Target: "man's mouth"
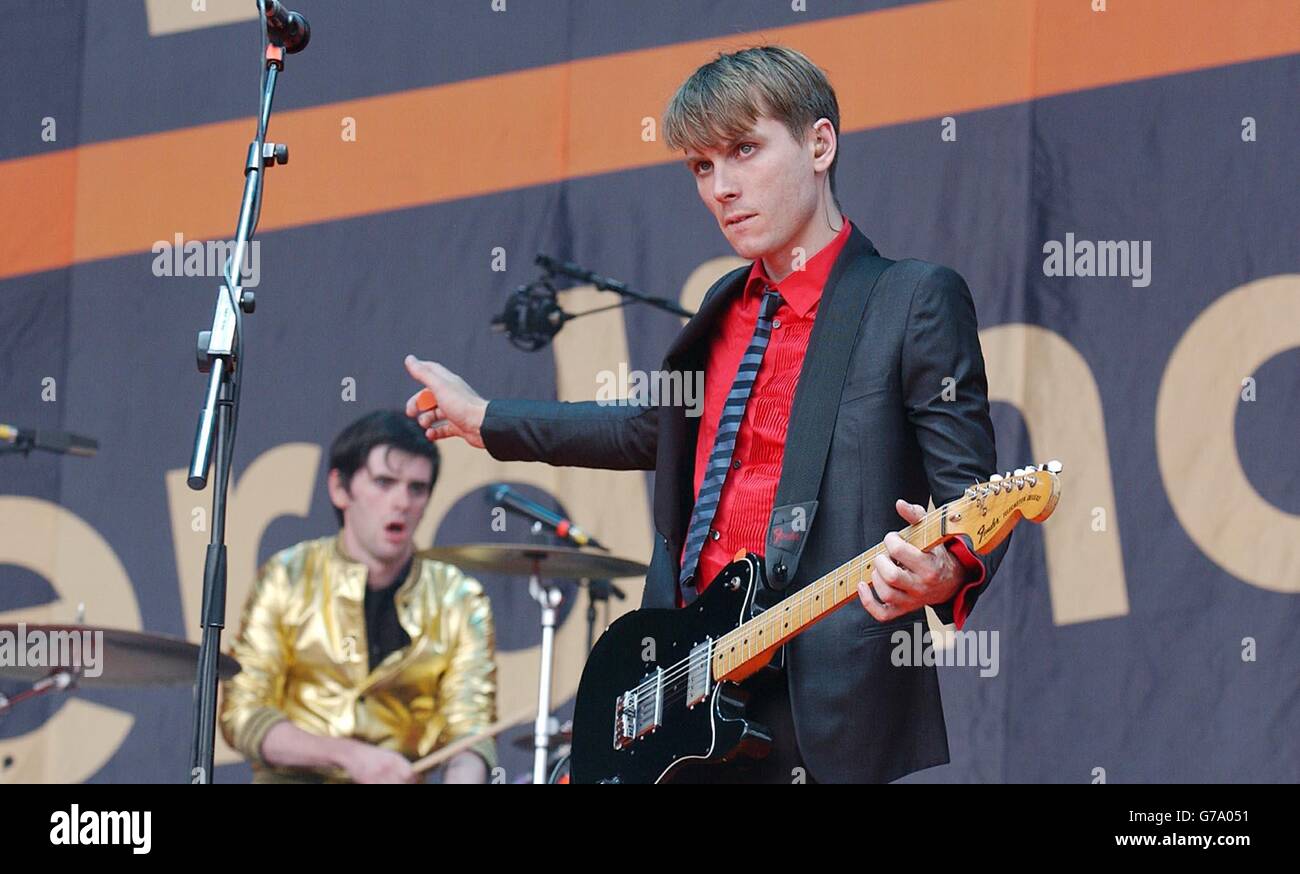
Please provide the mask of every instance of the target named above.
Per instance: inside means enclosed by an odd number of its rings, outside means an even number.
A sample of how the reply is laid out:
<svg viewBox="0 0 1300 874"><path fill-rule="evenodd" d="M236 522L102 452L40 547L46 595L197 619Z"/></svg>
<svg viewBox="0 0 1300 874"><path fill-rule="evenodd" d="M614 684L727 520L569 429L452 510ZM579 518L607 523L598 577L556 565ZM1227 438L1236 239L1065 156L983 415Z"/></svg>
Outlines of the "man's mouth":
<svg viewBox="0 0 1300 874"><path fill-rule="evenodd" d="M398 521L399 522L391 522L384 526L384 533L391 538L389 539L400 540L405 536L407 529L406 523Z"/></svg>
<svg viewBox="0 0 1300 874"><path fill-rule="evenodd" d="M756 216L753 212L732 217L726 220L726 227L733 228L744 225L749 220Z"/></svg>

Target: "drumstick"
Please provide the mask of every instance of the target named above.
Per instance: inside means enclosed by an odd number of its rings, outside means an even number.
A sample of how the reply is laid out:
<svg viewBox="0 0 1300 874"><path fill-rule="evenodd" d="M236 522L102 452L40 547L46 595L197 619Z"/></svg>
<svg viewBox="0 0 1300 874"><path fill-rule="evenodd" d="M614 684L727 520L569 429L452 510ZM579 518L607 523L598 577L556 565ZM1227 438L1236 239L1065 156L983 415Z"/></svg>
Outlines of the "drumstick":
<svg viewBox="0 0 1300 874"><path fill-rule="evenodd" d="M458 754L469 749L476 743L486 738L493 737L534 714L535 710L531 708L517 712L513 717L500 720L477 734L461 738L445 747L414 762L411 766L416 773L423 773L441 765Z"/></svg>

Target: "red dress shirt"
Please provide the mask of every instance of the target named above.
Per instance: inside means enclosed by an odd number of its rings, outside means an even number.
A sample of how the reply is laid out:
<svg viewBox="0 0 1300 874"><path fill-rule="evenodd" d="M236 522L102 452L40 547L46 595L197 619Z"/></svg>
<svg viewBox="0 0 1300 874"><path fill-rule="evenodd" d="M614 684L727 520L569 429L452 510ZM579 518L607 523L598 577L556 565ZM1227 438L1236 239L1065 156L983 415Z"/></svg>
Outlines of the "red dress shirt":
<svg viewBox="0 0 1300 874"><path fill-rule="evenodd" d="M784 298L774 317L770 339L750 393L737 437L732 460L711 528L703 546L695 579L700 593L740 550L764 553L768 524L779 483L788 424L801 369L826 281L852 230L848 219L834 239L774 287ZM763 292L772 284L760 258L754 262L744 289L718 322L706 365L704 403L696 449L693 491L697 497L713 448L720 418L743 355L752 340ZM961 628L968 610L963 603L966 590L983 581L984 567L959 540L949 545L952 552L966 568L969 582L959 591L953 608L956 627Z"/></svg>

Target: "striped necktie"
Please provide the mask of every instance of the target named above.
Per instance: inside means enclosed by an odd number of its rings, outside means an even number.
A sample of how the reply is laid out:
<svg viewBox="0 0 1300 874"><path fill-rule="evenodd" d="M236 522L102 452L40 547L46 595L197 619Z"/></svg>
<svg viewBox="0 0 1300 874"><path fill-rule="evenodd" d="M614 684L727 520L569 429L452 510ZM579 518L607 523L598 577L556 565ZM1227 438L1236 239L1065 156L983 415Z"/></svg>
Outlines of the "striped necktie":
<svg viewBox="0 0 1300 874"><path fill-rule="evenodd" d="M727 476L746 405L770 337L773 317L782 302L781 294L768 286L763 296L752 339L743 356L720 418L715 439L687 530L686 544L679 579L685 603L693 601L698 590L694 577L702 549L718 506L723 485Z"/></svg>

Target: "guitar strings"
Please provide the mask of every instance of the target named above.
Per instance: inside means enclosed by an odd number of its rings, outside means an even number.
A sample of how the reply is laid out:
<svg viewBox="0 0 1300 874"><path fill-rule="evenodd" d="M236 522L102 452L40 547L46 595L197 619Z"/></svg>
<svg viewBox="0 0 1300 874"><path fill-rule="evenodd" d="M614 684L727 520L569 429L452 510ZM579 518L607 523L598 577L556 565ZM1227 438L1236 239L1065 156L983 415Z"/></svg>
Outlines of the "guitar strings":
<svg viewBox="0 0 1300 874"><path fill-rule="evenodd" d="M864 570L884 549L882 543L842 564L790 597L773 606L770 610L783 609L797 610L809 605L825 592L819 590L826 588L825 581L839 577L849 577ZM935 522L945 513L955 508L956 501L937 510L903 530L903 537L909 538ZM667 686L689 672L691 656L689 655L665 670L662 677L662 685ZM715 647L748 627L763 621L763 616L774 615L769 611L745 622L713 641ZM650 691L661 683L659 674L649 674L641 684L629 691L639 694ZM710 668L715 648L709 647ZM674 699L666 698L664 703L669 703ZM962 498L958 501L969 501L973 499ZM836 602L836 607L845 602Z"/></svg>
<svg viewBox="0 0 1300 874"><path fill-rule="evenodd" d="M849 578L869 567L871 562L885 550L879 545L871 550L838 567L835 573L825 575L790 598L779 603L763 614L748 621L715 640L709 650L710 681L717 682L712 673L712 664L716 646L748 626L756 625L766 616L779 615L772 612L780 608L784 611L787 606L796 613L830 592L814 590L818 588L833 590L836 584L825 586L826 581L838 577ZM691 656L686 657L664 671L661 683L665 689L689 675ZM851 600L851 596L838 600L828 597L826 606L814 608L817 612L816 617L804 625L809 626L824 616ZM661 682L658 674L647 675L646 680L632 691L639 695L653 691ZM664 706L673 705L686 698L688 688L666 691L662 702ZM765 650L776 648L768 645L759 645L752 659ZM917 523L918 531L926 525L927 519ZM908 536L916 532L904 530Z"/></svg>
<svg viewBox="0 0 1300 874"><path fill-rule="evenodd" d="M798 610L807 605L809 600L817 601L822 594L830 594L842 581L836 577L849 578L866 569L885 549L883 542L837 567L833 572L825 574L793 596L780 602L759 616L748 620L715 640L707 650L710 681L719 682L712 672L715 646L737 635L746 627L756 625L778 608ZM936 509L899 533L910 542L911 537L942 521L943 516L954 510L964 510L971 505L987 500L988 493L978 493L970 497L964 496ZM664 670L663 674L651 674L630 691L639 695L661 685L665 689L689 674L693 655L689 655ZM849 601L852 597L846 597L841 600L827 599L833 606L820 608L817 617L807 622L805 628ZM668 692L660 704L660 708L685 699L689 686L679 692ZM1028 483L1027 479L1040 471L1016 479L1016 492L1028 484L1032 488L1036 486L1036 480ZM776 647L764 645L757 652ZM826 585L830 580L836 580L832 585Z"/></svg>

